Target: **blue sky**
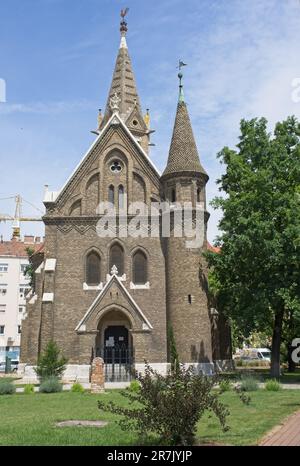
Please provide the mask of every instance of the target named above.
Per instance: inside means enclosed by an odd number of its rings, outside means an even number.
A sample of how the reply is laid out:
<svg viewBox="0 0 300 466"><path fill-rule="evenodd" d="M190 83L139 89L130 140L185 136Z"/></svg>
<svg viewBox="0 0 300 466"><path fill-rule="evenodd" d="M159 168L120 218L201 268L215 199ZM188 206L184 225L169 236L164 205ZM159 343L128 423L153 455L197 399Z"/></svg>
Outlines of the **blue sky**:
<svg viewBox="0 0 300 466"><path fill-rule="evenodd" d="M174 119L178 90L176 65L180 57L189 65L184 70L185 94L202 163L210 176L207 191L209 200L219 192L215 182L223 170L215 156L224 145L236 145L239 129L239 122L242 117L266 116L272 129L275 122L291 114L300 117L300 103L292 100L293 80L300 77L300 0L154 0L150 2L139 0L53 0L2 0L0 19L0 78L5 79L7 88L6 103L0 103L0 199L18 193L42 210L43 184L49 184L51 190L59 190L94 139L89 130L96 128L97 108L105 106L119 43L119 10L125 6L129 7L127 40L143 109L150 108L152 126L156 131L152 139L156 146L151 151L151 158L160 170L165 166ZM209 238L211 242L217 234L217 225L220 214L210 207ZM23 222L22 234L42 234L42 225ZM0 200L0 213L13 213L14 202ZM0 223L0 234L9 239L11 232L11 225ZM39 215L30 205L24 205L24 215Z"/></svg>

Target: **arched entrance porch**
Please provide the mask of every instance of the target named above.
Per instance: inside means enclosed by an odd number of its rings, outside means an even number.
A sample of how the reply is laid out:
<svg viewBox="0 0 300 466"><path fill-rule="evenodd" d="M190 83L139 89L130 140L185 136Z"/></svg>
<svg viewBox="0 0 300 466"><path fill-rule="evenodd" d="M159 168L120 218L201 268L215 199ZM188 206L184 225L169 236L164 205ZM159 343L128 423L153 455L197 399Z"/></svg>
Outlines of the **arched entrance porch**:
<svg viewBox="0 0 300 466"><path fill-rule="evenodd" d="M133 348L131 331L132 327L132 323L125 313L117 309L111 309L98 321L97 332L95 344L95 352L96 356L102 357L105 364L105 380L110 382L123 381L127 381L131 380L133 372Z"/></svg>

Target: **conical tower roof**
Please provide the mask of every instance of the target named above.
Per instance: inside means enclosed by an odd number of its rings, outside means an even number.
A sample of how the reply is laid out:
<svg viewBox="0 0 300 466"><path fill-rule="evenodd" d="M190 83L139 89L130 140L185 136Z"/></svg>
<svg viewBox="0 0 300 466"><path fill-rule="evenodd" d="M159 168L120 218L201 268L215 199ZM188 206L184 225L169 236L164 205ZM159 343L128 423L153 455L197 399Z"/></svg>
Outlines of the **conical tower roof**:
<svg viewBox="0 0 300 466"><path fill-rule="evenodd" d="M143 118L140 103L133 71L126 40L127 24L123 18L120 28L121 34L121 40L111 85L108 97L103 121L102 125L106 123L112 114L111 99L117 99L118 111L121 118L125 122L134 109L139 113L142 120Z"/></svg>
<svg viewBox="0 0 300 466"><path fill-rule="evenodd" d="M195 140L186 104L184 100L181 82L182 75L179 75L180 79L180 90L175 121L168 159L167 165L163 173L162 177L169 177L172 175L178 175L189 172L190 173L203 174L208 178L207 173L201 165Z"/></svg>

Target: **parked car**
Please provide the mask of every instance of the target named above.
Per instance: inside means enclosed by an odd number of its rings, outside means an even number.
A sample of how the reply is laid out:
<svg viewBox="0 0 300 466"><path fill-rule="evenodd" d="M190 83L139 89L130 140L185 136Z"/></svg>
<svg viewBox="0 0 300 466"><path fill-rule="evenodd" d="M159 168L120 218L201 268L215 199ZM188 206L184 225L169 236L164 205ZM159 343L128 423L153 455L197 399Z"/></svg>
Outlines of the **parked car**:
<svg viewBox="0 0 300 466"><path fill-rule="evenodd" d="M17 372L18 368L19 362L18 360L11 360L10 363L10 372ZM4 373L6 369L6 363L5 361L1 361L0 364L0 373Z"/></svg>

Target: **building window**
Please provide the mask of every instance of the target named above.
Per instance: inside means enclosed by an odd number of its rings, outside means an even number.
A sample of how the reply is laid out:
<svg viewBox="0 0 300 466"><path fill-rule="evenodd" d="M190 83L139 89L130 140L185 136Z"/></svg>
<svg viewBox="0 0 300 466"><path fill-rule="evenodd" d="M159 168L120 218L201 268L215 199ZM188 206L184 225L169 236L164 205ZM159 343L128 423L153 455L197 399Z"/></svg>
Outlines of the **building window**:
<svg viewBox="0 0 300 466"><path fill-rule="evenodd" d="M118 273L120 276L124 274L124 252L122 247L118 244L114 244L111 248L110 250L109 273L111 273L111 269L115 266L117 267Z"/></svg>
<svg viewBox="0 0 300 466"><path fill-rule="evenodd" d="M86 262L86 283L89 285L94 286L99 284L101 280L101 260L99 255L94 250L87 255Z"/></svg>
<svg viewBox="0 0 300 466"><path fill-rule="evenodd" d="M8 272L8 264L6 263L0 263L0 273L3 272Z"/></svg>
<svg viewBox="0 0 300 466"><path fill-rule="evenodd" d="M118 199L119 209L124 209L124 188L121 184L118 189Z"/></svg>
<svg viewBox="0 0 300 466"><path fill-rule="evenodd" d="M23 313L24 309L24 307L23 306L19 306L19 313Z"/></svg>
<svg viewBox="0 0 300 466"><path fill-rule="evenodd" d="M201 190L199 187L197 190L197 202L199 203L200 202L200 198Z"/></svg>
<svg viewBox="0 0 300 466"><path fill-rule="evenodd" d="M25 297L27 293L30 288L30 286L26 285L21 285L19 289L19 294L20 298L25 298Z"/></svg>
<svg viewBox="0 0 300 466"><path fill-rule="evenodd" d="M4 325L0 325L0 335L4 335L5 331L5 326Z"/></svg>
<svg viewBox="0 0 300 466"><path fill-rule="evenodd" d="M108 201L112 204L114 205L114 186L112 185L109 186L108 197Z"/></svg>
<svg viewBox="0 0 300 466"><path fill-rule="evenodd" d="M144 284L148 281L147 274L148 276L147 269L147 258L145 254L141 251L138 251L134 254L133 259L133 283L136 284Z"/></svg>
<svg viewBox="0 0 300 466"><path fill-rule="evenodd" d="M176 202L176 190L173 188L171 191L171 201L172 203Z"/></svg>
<svg viewBox="0 0 300 466"><path fill-rule="evenodd" d="M111 171L116 174L121 172L122 171L122 167L119 161L117 160L115 160L110 167Z"/></svg>
<svg viewBox="0 0 300 466"><path fill-rule="evenodd" d="M18 334L21 334L21 325L18 325Z"/></svg>
<svg viewBox="0 0 300 466"><path fill-rule="evenodd" d="M2 296L6 295L7 291L7 284L0 284L0 295L4 295Z"/></svg>
<svg viewBox="0 0 300 466"><path fill-rule="evenodd" d="M0 313L5 313L6 309L6 304L0 304Z"/></svg>
<svg viewBox="0 0 300 466"><path fill-rule="evenodd" d="M25 275L26 273L27 264L21 264L20 269L21 273Z"/></svg>

